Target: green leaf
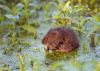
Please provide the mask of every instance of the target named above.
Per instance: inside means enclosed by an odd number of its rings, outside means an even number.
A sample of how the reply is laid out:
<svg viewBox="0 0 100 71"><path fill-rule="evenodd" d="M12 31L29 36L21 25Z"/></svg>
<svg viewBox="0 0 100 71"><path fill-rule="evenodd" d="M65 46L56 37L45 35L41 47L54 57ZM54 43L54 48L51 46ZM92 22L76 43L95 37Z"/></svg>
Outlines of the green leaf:
<svg viewBox="0 0 100 71"><path fill-rule="evenodd" d="M69 8L70 1L68 1L65 5L63 9L63 11L67 11L67 8Z"/></svg>
<svg viewBox="0 0 100 71"><path fill-rule="evenodd" d="M100 45L100 36L98 36L97 39L96 44L99 45Z"/></svg>
<svg viewBox="0 0 100 71"><path fill-rule="evenodd" d="M72 29L77 30L83 33L84 34L86 34L86 32L81 29L75 27L71 27Z"/></svg>
<svg viewBox="0 0 100 71"><path fill-rule="evenodd" d="M1 8L7 12L11 12L10 8L5 5L0 5L0 9Z"/></svg>
<svg viewBox="0 0 100 71"><path fill-rule="evenodd" d="M82 63L80 61L72 60L70 62L71 65L79 70L80 69L82 69Z"/></svg>
<svg viewBox="0 0 100 71"><path fill-rule="evenodd" d="M29 25L25 25L21 26L21 27L28 32L32 33L36 33L36 32L35 28Z"/></svg>
<svg viewBox="0 0 100 71"><path fill-rule="evenodd" d="M51 64L50 67L50 71L55 71L57 67L58 68L61 68L63 65L62 64L58 62L55 62Z"/></svg>
<svg viewBox="0 0 100 71"><path fill-rule="evenodd" d="M36 60L33 65L32 70L33 71L40 71L40 64L38 60Z"/></svg>
<svg viewBox="0 0 100 71"><path fill-rule="evenodd" d="M100 23L96 23L94 26L94 32L99 33L100 33Z"/></svg>
<svg viewBox="0 0 100 71"><path fill-rule="evenodd" d="M96 70L94 71L100 71L100 63L99 61L96 65Z"/></svg>
<svg viewBox="0 0 100 71"><path fill-rule="evenodd" d="M96 15L92 17L95 19L93 20L97 20L95 21L100 22L100 15Z"/></svg>

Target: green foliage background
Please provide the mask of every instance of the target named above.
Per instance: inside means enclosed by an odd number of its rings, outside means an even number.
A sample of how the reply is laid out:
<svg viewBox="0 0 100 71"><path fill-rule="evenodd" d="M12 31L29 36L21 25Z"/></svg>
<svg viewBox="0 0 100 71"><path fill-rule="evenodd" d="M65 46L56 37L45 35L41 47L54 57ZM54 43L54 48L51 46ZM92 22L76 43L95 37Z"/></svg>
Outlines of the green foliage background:
<svg viewBox="0 0 100 71"><path fill-rule="evenodd" d="M47 25L53 23L53 27L65 26L69 26L70 27L77 32L78 35L80 40L81 46L82 44L83 51L85 54L89 53L88 47L92 47L94 50L96 47L100 47L100 0L0 0L0 43L1 45L5 45L4 52L4 54L10 54L17 51L17 52L21 52L24 48L21 47L27 47L31 46L30 42L25 41L26 37L31 38L37 39L38 37L37 30L42 24L43 23L49 23L44 25ZM69 66L74 68L78 71L82 70L84 71L84 69L86 65L84 62L84 64L80 61L75 61L71 60L70 63L58 62L52 62L50 66L49 67L49 71L53 71L57 70L62 71L66 71L66 67L63 66L67 64L69 65ZM38 60L34 60L34 58L30 56L30 62L26 63L25 64L24 58L25 60L25 55L19 54L17 54L19 59L19 70L22 71L26 71L28 66L31 64L32 70L33 71L40 71L42 66ZM94 66L95 67L93 71L100 71L100 61L93 60L91 61L86 62L88 63L92 63ZM0 71L13 71L11 70L9 65L5 65L5 63L1 68L0 66ZM54 55L47 55L48 57L52 59ZM45 66L45 70L47 68L45 64L42 64ZM55 55L57 54L58 56L57 52ZM61 56L63 55L61 54L60 54ZM33 49L36 50L38 49ZM40 14L41 13L43 14ZM79 53L78 54L79 56ZM48 65L48 62L47 63Z"/></svg>

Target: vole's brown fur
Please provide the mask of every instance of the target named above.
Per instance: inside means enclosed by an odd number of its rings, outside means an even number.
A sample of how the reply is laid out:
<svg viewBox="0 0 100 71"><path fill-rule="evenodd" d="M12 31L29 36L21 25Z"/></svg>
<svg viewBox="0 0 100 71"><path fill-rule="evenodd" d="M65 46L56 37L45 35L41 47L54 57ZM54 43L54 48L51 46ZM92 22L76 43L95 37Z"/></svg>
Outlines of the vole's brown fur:
<svg viewBox="0 0 100 71"><path fill-rule="evenodd" d="M72 29L68 28L59 27L59 28L50 29L46 35L44 37L42 41L43 44L46 45L47 45L47 49L45 50L50 50L62 52L69 52L73 50L78 48L79 46L79 42L77 37L75 33Z"/></svg>

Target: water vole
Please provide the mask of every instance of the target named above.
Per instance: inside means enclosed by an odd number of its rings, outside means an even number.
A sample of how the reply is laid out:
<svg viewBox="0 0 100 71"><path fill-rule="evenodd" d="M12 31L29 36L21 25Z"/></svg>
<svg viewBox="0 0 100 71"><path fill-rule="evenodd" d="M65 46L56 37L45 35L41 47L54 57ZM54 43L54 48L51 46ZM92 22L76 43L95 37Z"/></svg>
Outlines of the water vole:
<svg viewBox="0 0 100 71"><path fill-rule="evenodd" d="M69 52L78 48L79 46L79 42L77 36L74 31L70 28L68 27L69 28L59 27L57 28L51 28L44 37L42 41L43 44L47 46L48 47L44 50L49 50L63 52Z"/></svg>

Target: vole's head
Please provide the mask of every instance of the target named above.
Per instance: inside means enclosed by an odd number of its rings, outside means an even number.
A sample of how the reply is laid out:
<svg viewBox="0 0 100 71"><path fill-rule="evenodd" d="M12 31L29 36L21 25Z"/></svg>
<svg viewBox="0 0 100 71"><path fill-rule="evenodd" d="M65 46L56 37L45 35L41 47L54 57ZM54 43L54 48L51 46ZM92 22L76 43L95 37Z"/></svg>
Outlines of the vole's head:
<svg viewBox="0 0 100 71"><path fill-rule="evenodd" d="M46 45L48 50L53 50L57 49L57 48L60 42L61 44L62 42L62 35L60 31L56 29L50 29L46 35L44 37L42 41L43 44Z"/></svg>

